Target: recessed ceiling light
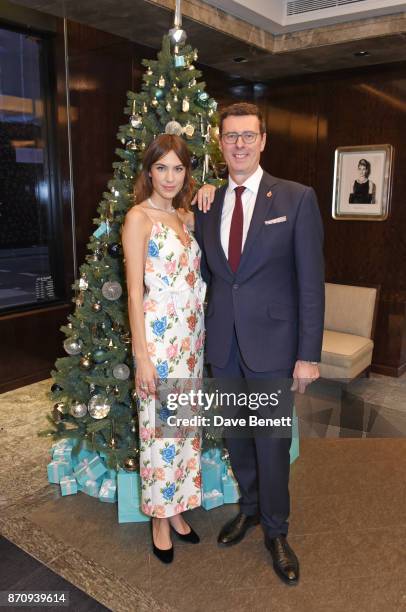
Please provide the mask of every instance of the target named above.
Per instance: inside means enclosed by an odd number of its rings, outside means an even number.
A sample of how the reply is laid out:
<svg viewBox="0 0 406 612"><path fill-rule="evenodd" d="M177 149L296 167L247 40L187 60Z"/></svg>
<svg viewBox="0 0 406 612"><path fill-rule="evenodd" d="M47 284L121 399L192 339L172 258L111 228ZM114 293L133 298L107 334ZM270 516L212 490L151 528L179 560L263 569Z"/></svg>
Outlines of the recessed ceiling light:
<svg viewBox="0 0 406 612"><path fill-rule="evenodd" d="M233 58L233 61L237 63L243 63L248 61L248 59L246 57L241 56Z"/></svg>
<svg viewBox="0 0 406 612"><path fill-rule="evenodd" d="M371 54L367 51L359 51L354 53L354 56L359 57L363 57L368 56Z"/></svg>

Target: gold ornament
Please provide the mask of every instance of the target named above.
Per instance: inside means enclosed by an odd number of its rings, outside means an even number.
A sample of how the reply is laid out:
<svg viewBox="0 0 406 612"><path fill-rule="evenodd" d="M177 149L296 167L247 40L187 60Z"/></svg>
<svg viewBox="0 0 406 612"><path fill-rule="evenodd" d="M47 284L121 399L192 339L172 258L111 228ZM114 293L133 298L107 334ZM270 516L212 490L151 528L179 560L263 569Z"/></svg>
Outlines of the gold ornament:
<svg viewBox="0 0 406 612"><path fill-rule="evenodd" d="M196 61L198 60L198 54L197 50L194 50L193 58L195 62Z"/></svg>
<svg viewBox="0 0 406 612"><path fill-rule="evenodd" d="M195 68L196 67L192 64L190 64L188 68L190 70L194 70Z"/></svg>
<svg viewBox="0 0 406 612"><path fill-rule="evenodd" d="M92 310L95 312L101 312L99 311L103 308L102 307L100 302L96 302L92 304Z"/></svg>
<svg viewBox="0 0 406 612"><path fill-rule="evenodd" d="M150 76L153 74L153 73L150 66L148 66L148 68L146 72L147 75Z"/></svg>
<svg viewBox="0 0 406 612"><path fill-rule="evenodd" d="M189 83L189 87L193 87L195 86L197 82L195 78L193 78Z"/></svg>
<svg viewBox="0 0 406 612"><path fill-rule="evenodd" d="M118 445L118 438L113 436L110 439L109 443L109 447L112 449L116 449Z"/></svg>
<svg viewBox="0 0 406 612"><path fill-rule="evenodd" d="M178 102L178 96L175 94L173 97L173 101L176 102Z"/></svg>
<svg viewBox="0 0 406 612"><path fill-rule="evenodd" d="M166 82L165 79L163 75L161 75L158 81L158 86L162 88L165 87Z"/></svg>
<svg viewBox="0 0 406 612"><path fill-rule="evenodd" d="M187 123L183 130L187 137L193 137L195 129L193 125L189 123Z"/></svg>
<svg viewBox="0 0 406 612"><path fill-rule="evenodd" d="M182 111L184 112L188 112L190 108L189 98L187 96L183 99L182 104Z"/></svg>
<svg viewBox="0 0 406 612"><path fill-rule="evenodd" d="M143 104L142 111L144 114L148 112L148 109L146 103L144 102Z"/></svg>
<svg viewBox="0 0 406 612"><path fill-rule="evenodd" d="M120 395L120 390L118 386L115 386L113 389L113 393L116 397Z"/></svg>
<svg viewBox="0 0 406 612"><path fill-rule="evenodd" d="M79 364L82 369L86 370L90 369L90 368L92 364L91 360L88 355L85 356L80 359L80 360Z"/></svg>
<svg viewBox="0 0 406 612"><path fill-rule="evenodd" d="M138 471L139 467L139 461L138 457L132 456L127 456L123 461L123 467L126 471L131 472L133 472Z"/></svg>
<svg viewBox="0 0 406 612"><path fill-rule="evenodd" d="M166 105L166 107L165 107L167 112L170 112L172 108L171 104L170 103L169 101Z"/></svg>
<svg viewBox="0 0 406 612"><path fill-rule="evenodd" d="M159 103L158 104L158 100L154 97L151 102L151 105L155 108L157 107Z"/></svg>

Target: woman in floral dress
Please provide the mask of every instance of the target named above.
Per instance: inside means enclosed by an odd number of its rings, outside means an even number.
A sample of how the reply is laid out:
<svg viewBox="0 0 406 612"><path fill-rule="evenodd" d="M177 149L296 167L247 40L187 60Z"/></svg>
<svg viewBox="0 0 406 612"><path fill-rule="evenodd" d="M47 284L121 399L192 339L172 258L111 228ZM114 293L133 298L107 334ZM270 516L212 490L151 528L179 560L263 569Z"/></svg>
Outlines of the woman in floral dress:
<svg viewBox="0 0 406 612"><path fill-rule="evenodd" d="M122 236L127 278L129 316L136 369L135 378L136 390L140 400L139 414L140 446L140 473L142 485L142 511L151 516L153 553L166 564L174 559L170 528L181 538L196 544L200 539L183 518L182 512L201 505L200 444L199 433L170 437L165 426L165 404L160 413L156 409L156 396L158 382L184 379L199 380L203 374L204 323L203 306L206 287L200 273L200 249L185 222L190 222L193 216L189 211L191 187L190 155L186 144L180 136L162 134L153 141L143 157L143 169L135 185L135 204L127 213Z"/></svg>

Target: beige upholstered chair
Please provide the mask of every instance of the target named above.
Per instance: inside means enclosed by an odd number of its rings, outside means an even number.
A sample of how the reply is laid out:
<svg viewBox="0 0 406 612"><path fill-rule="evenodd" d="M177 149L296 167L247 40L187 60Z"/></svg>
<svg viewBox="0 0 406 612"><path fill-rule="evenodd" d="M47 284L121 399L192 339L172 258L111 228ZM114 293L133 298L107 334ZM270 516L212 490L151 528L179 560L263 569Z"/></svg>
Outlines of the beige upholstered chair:
<svg viewBox="0 0 406 612"><path fill-rule="evenodd" d="M371 366L373 347L373 337L378 289L376 288L325 283L326 301L322 356L320 366L320 373L322 378L352 380Z"/></svg>

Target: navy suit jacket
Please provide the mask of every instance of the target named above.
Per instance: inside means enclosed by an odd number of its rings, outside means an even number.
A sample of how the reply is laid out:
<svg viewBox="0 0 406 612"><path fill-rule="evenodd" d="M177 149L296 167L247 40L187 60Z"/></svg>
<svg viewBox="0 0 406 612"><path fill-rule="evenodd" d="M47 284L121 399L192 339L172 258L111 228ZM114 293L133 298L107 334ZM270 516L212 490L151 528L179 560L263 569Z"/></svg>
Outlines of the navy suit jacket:
<svg viewBox="0 0 406 612"><path fill-rule="evenodd" d="M197 210L195 217L195 234L202 251L202 276L209 286L209 301L206 316L206 347L207 361L218 367L224 367L228 360L235 326L242 357L251 370L259 372L293 369L296 360L319 361L321 356L324 316L324 282L323 227L315 193L312 188L293 182L276 178L264 172L260 185L248 233L237 272L233 274L221 245L220 226L226 186L218 189L210 211L205 214ZM268 224L264 221L286 216L286 222Z"/></svg>

